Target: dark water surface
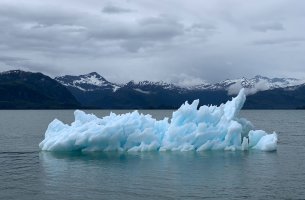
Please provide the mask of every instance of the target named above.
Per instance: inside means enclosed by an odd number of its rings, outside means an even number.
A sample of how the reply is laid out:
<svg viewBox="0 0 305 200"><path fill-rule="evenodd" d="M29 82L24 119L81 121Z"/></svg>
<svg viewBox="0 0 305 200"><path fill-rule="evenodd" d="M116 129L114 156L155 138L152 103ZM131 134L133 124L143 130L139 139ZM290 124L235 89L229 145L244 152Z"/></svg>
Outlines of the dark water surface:
<svg viewBox="0 0 305 200"><path fill-rule="evenodd" d="M70 124L73 120L73 111L47 110L49 111L0 111L0 199L100 199L230 199L305 199L305 111L297 110L272 110L242 111L241 115L253 122L257 129L262 129L270 132L275 131L279 134L278 151L270 153L257 151L241 152L208 151L204 152L178 152L120 153L89 153L85 154L77 153L54 153L40 152L38 146L49 123L56 117ZM171 111L142 111L151 114L158 119L171 115ZM110 111L89 111L101 116L108 115ZM121 114L127 111L114 111Z"/></svg>

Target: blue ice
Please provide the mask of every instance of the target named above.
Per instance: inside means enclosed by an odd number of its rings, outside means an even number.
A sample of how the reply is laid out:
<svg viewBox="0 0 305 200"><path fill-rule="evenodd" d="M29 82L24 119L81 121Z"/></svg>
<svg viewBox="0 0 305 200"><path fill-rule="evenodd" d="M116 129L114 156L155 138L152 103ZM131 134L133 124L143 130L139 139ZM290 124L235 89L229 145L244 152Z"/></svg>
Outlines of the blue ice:
<svg viewBox="0 0 305 200"><path fill-rule="evenodd" d="M198 109L199 100L196 100L191 103L185 102L178 110L174 111L170 119L156 120L150 115L144 115L136 111L129 113L119 115L112 113L108 116L99 118L92 114L87 114L79 110L74 111L75 120L70 126L56 119L51 122L46 131L44 140L39 145L40 149L46 151L153 151L195 151L218 150L245 150L256 149L264 151L275 151L277 147L277 133L269 134L262 130L253 130L253 126L250 121L243 118L237 118L246 98L243 88L236 97L226 103L219 106L202 106Z"/></svg>

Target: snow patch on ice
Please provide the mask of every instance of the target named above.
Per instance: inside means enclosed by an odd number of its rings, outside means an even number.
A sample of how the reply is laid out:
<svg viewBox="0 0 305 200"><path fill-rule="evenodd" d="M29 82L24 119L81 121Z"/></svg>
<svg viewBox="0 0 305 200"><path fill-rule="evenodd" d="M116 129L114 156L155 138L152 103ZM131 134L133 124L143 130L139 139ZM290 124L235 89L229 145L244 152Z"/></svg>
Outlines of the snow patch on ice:
<svg viewBox="0 0 305 200"><path fill-rule="evenodd" d="M241 90L238 95L230 101L219 106L201 106L198 110L199 100L196 100L191 103L185 102L177 111L173 112L171 119L156 120L150 115L144 115L136 111L129 113L119 115L112 113L108 116L99 118L92 114L87 114L79 110L74 111L75 120L71 125L67 125L56 119L51 122L48 127L45 134L45 139L39 144L40 150L53 151L72 151L76 150L85 151L193 151L216 150L242 150L257 149L265 151L274 151L277 147L277 133L269 134L261 130L253 130L253 125L248 120L237 117L246 99L245 91Z"/></svg>

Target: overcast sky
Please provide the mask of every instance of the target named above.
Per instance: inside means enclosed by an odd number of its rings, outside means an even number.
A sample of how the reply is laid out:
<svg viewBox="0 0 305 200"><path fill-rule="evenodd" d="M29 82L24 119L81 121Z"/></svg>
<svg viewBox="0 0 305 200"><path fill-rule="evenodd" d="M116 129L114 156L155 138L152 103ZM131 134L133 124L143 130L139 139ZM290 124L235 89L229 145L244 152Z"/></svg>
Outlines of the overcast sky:
<svg viewBox="0 0 305 200"><path fill-rule="evenodd" d="M273 77L290 77L305 78L305 1L301 0L185 0L116 0L110 1L92 0L0 0L0 71L15 69L43 72L53 77L58 75L73 74L81 74L96 71L111 81L122 82L133 80L171 81L176 83L195 84L205 80L212 82L228 78L251 77L258 74Z"/></svg>

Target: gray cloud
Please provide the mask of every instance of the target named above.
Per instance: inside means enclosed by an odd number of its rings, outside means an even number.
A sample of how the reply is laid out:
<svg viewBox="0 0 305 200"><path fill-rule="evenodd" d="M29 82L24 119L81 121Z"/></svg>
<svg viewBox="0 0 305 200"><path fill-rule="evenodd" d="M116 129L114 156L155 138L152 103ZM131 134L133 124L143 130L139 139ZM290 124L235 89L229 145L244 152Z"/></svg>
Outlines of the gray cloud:
<svg viewBox="0 0 305 200"><path fill-rule="evenodd" d="M261 32L274 31L281 31L285 30L283 24L278 22L271 22L265 23L267 22L263 23L262 23L254 25L252 27L253 30Z"/></svg>
<svg viewBox="0 0 305 200"><path fill-rule="evenodd" d="M217 27L213 24L205 24L199 23L195 23L191 25L187 30L191 31L195 31L193 30L198 31L198 30L213 31L217 29Z"/></svg>
<svg viewBox="0 0 305 200"><path fill-rule="evenodd" d="M19 57L1 56L0 57L0 63L4 64L4 65L12 67L15 69L21 69L28 70L36 72L40 72L42 71L46 73L53 73L57 71L53 66L42 63L36 62L32 62L34 61L25 58Z"/></svg>
<svg viewBox="0 0 305 200"><path fill-rule="evenodd" d="M255 45L278 45L282 44L297 43L301 43L305 41L305 38L295 38L291 37L293 38L275 38L269 39L257 40L252 43Z"/></svg>
<svg viewBox="0 0 305 200"><path fill-rule="evenodd" d="M24 61L27 61L28 59L17 57L4 56L0 56L0 62L4 62L2 63L10 65L12 63Z"/></svg>
<svg viewBox="0 0 305 200"><path fill-rule="evenodd" d="M57 24L68 25L75 24L79 17L79 13L71 10L67 8L63 8L59 6L49 6L51 7L43 6L24 6L21 4L12 3L6 4L5 3L0 5L0 11L1 21L8 21L16 23L14 24L21 23L24 25L24 23L40 25L49 26Z"/></svg>
<svg viewBox="0 0 305 200"><path fill-rule="evenodd" d="M254 94L260 91L264 91L269 89L270 88L267 81L265 80L261 80L255 84L254 87L249 88L245 88L245 94L248 95ZM234 95L238 94L239 91L243 88L241 82L239 81L235 83L228 88L228 94L230 95Z"/></svg>
<svg viewBox="0 0 305 200"><path fill-rule="evenodd" d="M47 0L42 2L38 0L1 0L0 5L0 56L0 70L4 70L18 68L43 72L53 76L65 74L78 74L96 71L113 81L124 82L132 79L136 80L167 80L188 85L198 83L205 79L212 82L227 78L249 77L259 74L270 76L292 76L305 77L304 65L305 61L303 54L305 50L304 41L305 2L297 0L277 0L248 2L240 0L213 0L202 2L194 0L186 1L179 0L174 3L170 0L160 2L151 0L119 1L105 2L97 0L69 0L65 1L53 0Z"/></svg>
<svg viewBox="0 0 305 200"><path fill-rule="evenodd" d="M164 40L169 39L177 35L182 34L183 30L183 26L177 22L168 20L165 18L161 18L146 18L142 19L138 22L132 23L127 26L123 24L118 24L114 25L110 24L105 24L100 27L97 27L94 31L94 29L90 32L91 36L102 40L106 39L113 40L138 39L149 40Z"/></svg>
<svg viewBox="0 0 305 200"><path fill-rule="evenodd" d="M119 7L118 6L110 5L106 5L102 10L102 12L110 14L125 13L133 12L133 10Z"/></svg>
<svg viewBox="0 0 305 200"><path fill-rule="evenodd" d="M200 85L206 83L206 81L200 78L191 76L186 74L182 74L184 73L178 75L174 75L170 77L168 77L167 81L170 82L170 81L175 84L184 87L188 87L196 85Z"/></svg>
<svg viewBox="0 0 305 200"><path fill-rule="evenodd" d="M100 41L110 40L112 41L116 41L118 46L130 52L137 52L139 49L157 45L162 42L163 43L168 43L172 39L180 35L184 34L184 26L177 21L168 18L163 16L156 17L151 17L143 18L127 26L123 24L115 25L109 24L105 24L106 29L102 28L93 29L88 32L90 38L94 38Z"/></svg>

